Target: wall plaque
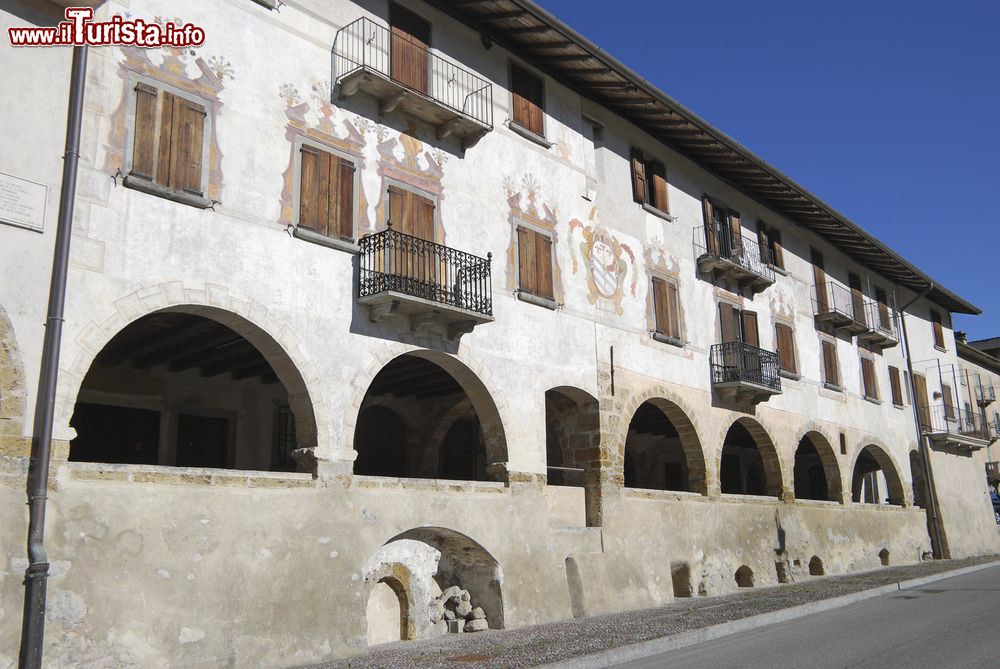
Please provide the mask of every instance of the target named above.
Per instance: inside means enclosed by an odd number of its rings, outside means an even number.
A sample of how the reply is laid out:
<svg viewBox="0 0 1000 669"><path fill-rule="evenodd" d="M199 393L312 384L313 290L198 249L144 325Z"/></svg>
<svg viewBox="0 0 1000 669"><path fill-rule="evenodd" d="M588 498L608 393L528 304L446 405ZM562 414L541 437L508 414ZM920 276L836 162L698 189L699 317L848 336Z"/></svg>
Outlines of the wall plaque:
<svg viewBox="0 0 1000 669"><path fill-rule="evenodd" d="M47 186L0 172L0 222L39 231L43 231L45 207L47 198Z"/></svg>

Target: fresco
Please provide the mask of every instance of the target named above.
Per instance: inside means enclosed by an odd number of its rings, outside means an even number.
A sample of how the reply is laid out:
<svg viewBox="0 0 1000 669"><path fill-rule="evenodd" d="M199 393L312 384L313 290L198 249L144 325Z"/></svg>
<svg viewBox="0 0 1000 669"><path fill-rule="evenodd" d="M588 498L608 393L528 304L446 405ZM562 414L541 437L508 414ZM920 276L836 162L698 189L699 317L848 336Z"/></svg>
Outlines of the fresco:
<svg viewBox="0 0 1000 669"><path fill-rule="evenodd" d="M591 305L608 304L618 316L623 313L622 301L627 291L634 298L637 293L637 274L635 254L629 245L621 242L606 228L596 223L596 207L592 207L589 217L592 225L585 225L578 219L572 219L569 223L571 244L578 229L583 239L577 247L580 254L580 264L574 255L572 272L575 276L582 267L588 290L588 300ZM631 281L628 280L631 265Z"/></svg>
<svg viewBox="0 0 1000 669"><path fill-rule="evenodd" d="M518 278L516 256L517 228L521 223L551 235L553 255L553 289L555 301L561 305L564 301L564 294L559 257L559 246L560 236L557 229L557 210L555 205L545 202L541 194L541 186L533 174L527 173L518 178L508 176L504 178L503 186L509 212L510 240L506 255L506 289L513 292L518 288Z"/></svg>

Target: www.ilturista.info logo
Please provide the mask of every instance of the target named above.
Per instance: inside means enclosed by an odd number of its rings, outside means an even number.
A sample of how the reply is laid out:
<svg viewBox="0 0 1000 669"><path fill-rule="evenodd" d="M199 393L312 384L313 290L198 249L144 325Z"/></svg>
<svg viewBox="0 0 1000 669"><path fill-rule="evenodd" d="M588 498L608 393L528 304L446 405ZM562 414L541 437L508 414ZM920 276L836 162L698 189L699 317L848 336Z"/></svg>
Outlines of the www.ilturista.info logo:
<svg viewBox="0 0 1000 669"><path fill-rule="evenodd" d="M166 46L173 47L201 46L205 40L205 30L190 23L179 25L169 21L162 23L148 22L141 19L126 19L117 15L104 22L93 22L93 9L88 7L69 7L64 12L66 20L53 27L8 27L9 42L14 46L58 46L109 45L153 48Z"/></svg>

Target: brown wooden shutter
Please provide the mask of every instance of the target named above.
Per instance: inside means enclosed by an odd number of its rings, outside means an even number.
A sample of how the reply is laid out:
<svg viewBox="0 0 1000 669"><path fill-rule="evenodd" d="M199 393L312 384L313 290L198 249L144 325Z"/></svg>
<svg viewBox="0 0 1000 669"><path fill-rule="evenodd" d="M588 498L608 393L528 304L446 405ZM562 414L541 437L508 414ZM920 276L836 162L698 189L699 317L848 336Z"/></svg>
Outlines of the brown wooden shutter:
<svg viewBox="0 0 1000 669"><path fill-rule="evenodd" d="M931 311L930 314L933 326L934 344L940 348L944 348L945 344L943 330L941 315L935 311Z"/></svg>
<svg viewBox="0 0 1000 669"><path fill-rule="evenodd" d="M873 360L866 358L861 358L862 367L862 371L865 396L874 399L879 399L877 384L877 380Z"/></svg>
<svg viewBox="0 0 1000 669"><path fill-rule="evenodd" d="M535 251L537 275L536 287L538 291L537 295L551 300L554 299L554 291L552 271L552 239L547 235L535 231Z"/></svg>
<svg viewBox="0 0 1000 669"><path fill-rule="evenodd" d="M157 157L157 164L155 182L166 187L170 187L172 172L171 159L174 153L172 148L173 132L175 125L174 121L175 103L176 96L163 90L160 95L160 132L158 140Z"/></svg>
<svg viewBox="0 0 1000 669"><path fill-rule="evenodd" d="M391 43L390 68L392 78L409 87L426 94L428 90L429 61L428 52L430 37L430 25L417 15L397 5L390 6Z"/></svg>
<svg viewBox="0 0 1000 669"><path fill-rule="evenodd" d="M916 396L914 399L918 406L918 413L922 427L927 427L931 425L926 379L923 375L917 374L913 374L913 383Z"/></svg>
<svg viewBox="0 0 1000 669"><path fill-rule="evenodd" d="M436 207L435 202L431 199L414 194L411 194L413 205L412 215L413 219L412 232L413 236L432 242L435 240L435 213Z"/></svg>
<svg viewBox="0 0 1000 669"><path fill-rule="evenodd" d="M796 373L797 369L794 344L794 337L792 328L787 325L778 322L775 327L779 358L781 368L792 373Z"/></svg>
<svg viewBox="0 0 1000 669"><path fill-rule="evenodd" d="M777 267L784 269L783 254L783 248L781 242L780 232L772 229L768 231L769 240L771 253L772 253L772 263Z"/></svg>
<svg viewBox="0 0 1000 669"><path fill-rule="evenodd" d="M174 143L176 150L176 178L172 188L200 196L203 194L202 177L203 136L206 113L205 107L188 99L177 97L175 112L177 122L176 131L178 138Z"/></svg>
<svg viewBox="0 0 1000 669"><path fill-rule="evenodd" d="M536 274L534 270L534 232L524 227L519 226L517 229L518 245L518 259L519 279L518 283L519 289L532 294L536 294Z"/></svg>
<svg viewBox="0 0 1000 669"><path fill-rule="evenodd" d="M329 237L331 218L336 217L336 200L337 190L334 184L338 168L333 164L338 161L325 151L318 151L319 161L318 194L317 200L318 206L318 213L317 232Z"/></svg>
<svg viewBox="0 0 1000 669"><path fill-rule="evenodd" d="M319 206L320 198L320 169L322 161L322 155L316 150L307 146L302 146L300 150L301 169L300 174L299 225L314 231L320 232Z"/></svg>
<svg viewBox="0 0 1000 669"><path fill-rule="evenodd" d="M955 406L951 387L946 384L942 384L942 392L945 416L948 418L955 419Z"/></svg>
<svg viewBox="0 0 1000 669"><path fill-rule="evenodd" d="M655 330L662 334L668 334L668 310L666 298L666 282L656 276L652 280L652 296L655 318Z"/></svg>
<svg viewBox="0 0 1000 669"><path fill-rule="evenodd" d="M900 380L900 376L898 368L889 365L889 371L891 395L893 404L900 406L903 404Z"/></svg>
<svg viewBox="0 0 1000 669"><path fill-rule="evenodd" d="M749 311L741 311L743 337L742 341L755 347L759 347L758 319L756 313Z"/></svg>
<svg viewBox="0 0 1000 669"><path fill-rule="evenodd" d="M513 102L513 121L519 125L538 135L543 135L544 129L544 106L543 102L544 92L542 79L533 74L516 66L511 66L511 86Z"/></svg>
<svg viewBox="0 0 1000 669"><path fill-rule="evenodd" d="M737 316L737 310L727 303L719 303L720 319L720 327L722 339L722 343L739 341L739 334L736 320Z"/></svg>
<svg viewBox="0 0 1000 669"><path fill-rule="evenodd" d="M136 108L132 158L131 174L150 180L154 178L156 154L156 111L157 91L154 87L138 82L135 88L136 96Z"/></svg>
<svg viewBox="0 0 1000 669"><path fill-rule="evenodd" d="M832 342L824 340L822 343L824 368L825 376L825 381L830 384L839 386L840 385L836 351L835 344Z"/></svg>
<svg viewBox="0 0 1000 669"><path fill-rule="evenodd" d="M888 296L885 290L876 287L875 290L876 299L878 303L879 324L882 328L887 330L891 328L891 320L888 303Z"/></svg>
<svg viewBox="0 0 1000 669"><path fill-rule="evenodd" d="M761 221L758 221L757 226L758 240L758 244L762 261L770 262L769 256L770 252L769 239L769 234L765 224Z"/></svg>
<svg viewBox="0 0 1000 669"><path fill-rule="evenodd" d="M863 323L867 323L864 305L864 296L862 290L862 286L860 277L849 272L848 279L851 292L853 316L854 320Z"/></svg>
<svg viewBox="0 0 1000 669"><path fill-rule="evenodd" d="M718 239L715 229L713 205L708 196L704 194L703 199L703 221L706 245L706 250L709 256L719 256Z"/></svg>
<svg viewBox="0 0 1000 669"><path fill-rule="evenodd" d="M736 258L742 254L742 231L741 218L739 212L730 210L729 215L729 222L731 234L731 255Z"/></svg>
<svg viewBox="0 0 1000 669"><path fill-rule="evenodd" d="M394 186L389 186L387 190L389 202L389 221L395 231L405 234L410 234L408 229L409 223L407 214L408 204L408 193Z"/></svg>
<svg viewBox="0 0 1000 669"><path fill-rule="evenodd" d="M337 230L341 239L354 240L354 184L355 166L351 161L341 160L339 168L338 185L339 194L338 199L338 209Z"/></svg>
<svg viewBox="0 0 1000 669"><path fill-rule="evenodd" d="M642 153L638 150L633 148L631 151L631 164L633 195L634 201L638 203L647 203L647 190L646 169Z"/></svg>
<svg viewBox="0 0 1000 669"><path fill-rule="evenodd" d="M664 212L669 211L668 194L665 167L659 163L654 163L651 170L652 174L652 203L654 207Z"/></svg>
<svg viewBox="0 0 1000 669"><path fill-rule="evenodd" d="M668 312L668 322L669 330L668 335L673 337L680 338L681 334L679 320L679 303L677 286L672 283L666 283L666 297Z"/></svg>
<svg viewBox="0 0 1000 669"><path fill-rule="evenodd" d="M829 312L829 299L823 257L817 250L811 249L811 258L813 266L817 311L820 314Z"/></svg>

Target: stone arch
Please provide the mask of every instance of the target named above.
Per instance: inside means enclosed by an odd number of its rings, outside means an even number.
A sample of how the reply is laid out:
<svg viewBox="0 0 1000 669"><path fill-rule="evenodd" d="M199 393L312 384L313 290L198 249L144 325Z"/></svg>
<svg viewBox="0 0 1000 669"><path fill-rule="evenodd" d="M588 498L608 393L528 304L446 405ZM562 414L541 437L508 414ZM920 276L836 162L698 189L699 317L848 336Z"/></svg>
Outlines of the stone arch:
<svg viewBox="0 0 1000 669"><path fill-rule="evenodd" d="M800 475L805 473L799 465L799 457L800 451L803 447L803 442L807 440L818 456L821 464L826 486L826 496L821 498L831 501L843 502L843 490L842 477L835 450L825 434L816 429L808 429L800 437L797 443L795 458L793 465L793 480L796 499L800 497L801 482L799 479ZM803 499L816 499L807 495Z"/></svg>
<svg viewBox="0 0 1000 669"><path fill-rule="evenodd" d="M210 351L216 356L221 349L219 335L233 337L253 355L255 363L271 377L266 383L281 382L283 389L280 395L283 406L286 402L294 419L294 441L284 455L291 455L291 449L296 448L295 455L299 469L313 469L315 451L318 435L317 423L307 384L297 365L285 347L262 326L237 313L215 306L199 304L178 304L141 314L122 324L121 328L108 336L92 355L88 355L86 373L78 380L71 373L68 380L74 390L68 410L71 417L76 413L85 382L90 374L113 368L124 360L136 363L145 340L139 338L139 343L130 342L141 333L135 329L151 322L154 334L166 328L172 334L164 320L171 318L170 327L184 325L183 332L190 338L184 342L206 346L205 351ZM147 348L146 352L163 356L141 367L145 370L166 365L191 352L180 349L178 340L167 337L169 341L155 340L160 346ZM268 452L257 452L251 456L253 464L238 464L237 458L243 456L230 454L225 463L188 465L248 469L267 469L275 465L269 447L265 447ZM228 431L231 446L236 443L236 431L230 426L242 416L267 416L251 409L249 415L231 408L221 412L232 414L232 418L221 419L230 422L229 428L223 428L223 436ZM112 354L118 361L102 366L101 353L117 346L122 350ZM193 409L194 415L175 414L178 435L184 420L190 420L201 415L200 409ZM216 390L206 390L206 395L217 399L234 397L229 390ZM232 368L224 367L207 375L214 376L227 371L236 371ZM162 449L158 458L154 452L152 462L165 463ZM290 458L287 463L278 465L279 469L296 468ZM159 378L180 379L170 367L169 374ZM252 378L261 371L257 371L238 378ZM165 410L165 404L154 408L157 413ZM208 404L207 411L215 411L213 402ZM175 447L180 448L181 438L177 435ZM123 460L128 461L149 462L145 455L141 460ZM241 448L236 448L236 453L248 453ZM79 356L72 369L80 365ZM205 434L194 430L191 434ZM103 336L109 334L102 329ZM196 366L188 363L187 368Z"/></svg>
<svg viewBox="0 0 1000 669"><path fill-rule="evenodd" d="M381 570L385 575L376 575L377 580L368 581L366 604L366 620L368 645L403 640L411 640L417 638L411 616L413 612L407 588L412 579L412 575L406 568L395 563ZM383 585L386 592L392 594L387 599L383 593Z"/></svg>
<svg viewBox="0 0 1000 669"><path fill-rule="evenodd" d="M636 417L645 406L652 406L666 417L677 434L684 457L687 471L687 490L707 495L708 478L704 452L693 424L691 420L681 407L672 401L661 397L650 397L636 408L631 415L626 434L626 449L628 442L628 433L631 429ZM629 456L626 451L625 457Z"/></svg>
<svg viewBox="0 0 1000 669"><path fill-rule="evenodd" d="M584 489L583 501L585 521L588 526L600 526L601 422L599 401L585 390L570 386L557 386L546 391L544 396L546 449L546 483L553 486L580 487Z"/></svg>
<svg viewBox="0 0 1000 669"><path fill-rule="evenodd" d="M256 347L271 364L280 381L288 391L291 408L295 415L298 445L312 456L321 446L320 435L325 433L327 417L312 400L320 381L319 373L295 332L265 306L242 295L233 295L226 286L207 284L198 287L186 282L176 281L143 288L122 297L115 302L115 310L100 321L89 321L78 332L64 332L60 369L60 389L57 400L54 424L56 438L70 440L73 434L69 425L77 398L85 376L97 356L110 340L129 324L145 316L161 312L177 312L202 316L229 327Z"/></svg>
<svg viewBox="0 0 1000 669"><path fill-rule="evenodd" d="M371 378L358 405L359 411L364 404L366 396L376 383L379 373L392 363L408 359L419 359L430 363L453 380L463 392L479 422L487 460L487 472L492 478L505 480L508 453L505 432L498 405L490 391L477 373L456 357L442 352L415 348L406 351L387 360ZM357 417L351 432L352 444L356 442L358 432ZM462 417L456 416L449 427L453 426ZM435 426L435 431L443 426L439 425Z"/></svg>
<svg viewBox="0 0 1000 669"><path fill-rule="evenodd" d="M719 440L720 446L717 462L721 486L723 474L723 465L726 448L726 443L739 433L738 428L734 433L734 429L738 426L748 433L760 457L763 479L763 487L765 496L784 497L786 488L780 459L773 441L769 433L759 421L746 416L741 416L724 428Z"/></svg>
<svg viewBox="0 0 1000 669"><path fill-rule="evenodd" d="M602 440L602 455L611 465L605 477L621 486L624 481L624 463L626 443L631 419L644 403L653 402L673 423L681 439L686 457L702 461L701 472L689 476L690 481L698 480L697 485L692 485L692 489L705 493L710 489L712 479L706 465L706 460L699 436L697 415L681 395L661 383L628 396L620 406L606 398L602 401L601 409L607 424L606 447Z"/></svg>
<svg viewBox="0 0 1000 669"><path fill-rule="evenodd" d="M874 443L869 443L854 454L851 467L852 477L852 500L856 503L861 502L862 480L866 474L876 469L881 470L886 482L888 504L902 506L907 505L907 496L899 473L900 469L892 456L882 447ZM870 467L873 461L876 467Z"/></svg>
<svg viewBox="0 0 1000 669"><path fill-rule="evenodd" d="M26 391L24 385L24 371L13 327L2 305L0 305L0 453L15 455L28 455L30 441L23 437L26 403Z"/></svg>

